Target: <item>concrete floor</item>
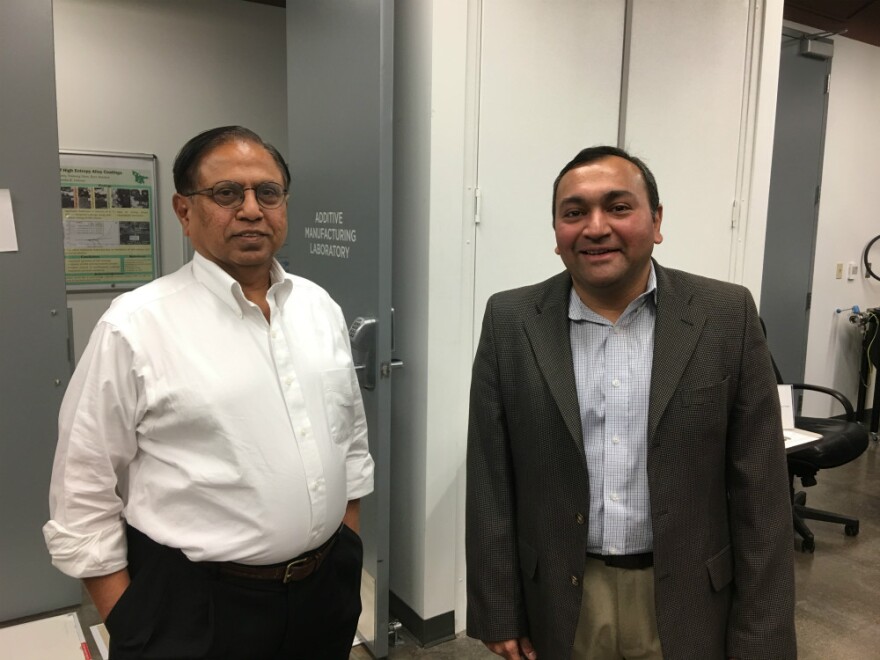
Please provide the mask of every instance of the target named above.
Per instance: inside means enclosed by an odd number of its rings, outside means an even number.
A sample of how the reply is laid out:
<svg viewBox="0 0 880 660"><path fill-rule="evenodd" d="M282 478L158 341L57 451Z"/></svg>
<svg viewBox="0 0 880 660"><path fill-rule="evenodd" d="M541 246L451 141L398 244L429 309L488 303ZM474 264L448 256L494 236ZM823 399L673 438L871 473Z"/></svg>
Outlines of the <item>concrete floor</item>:
<svg viewBox="0 0 880 660"><path fill-rule="evenodd" d="M802 553L796 540L796 574L797 594L796 617L800 660L863 660L880 657L880 612L876 603L880 590L880 444L872 442L867 451L857 460L845 466L819 473L817 486L807 489L809 506L852 515L860 519L860 535L846 538L840 525L810 521L809 525L815 535L815 554ZM432 658L438 660L466 660L496 657L479 642L460 635L457 639L429 648L420 648L404 630L402 644L391 648L389 659ZM96 612L86 596L79 614L85 627L97 621ZM355 647L350 660L368 660L372 657L364 647ZM92 648L94 658L100 657Z"/></svg>

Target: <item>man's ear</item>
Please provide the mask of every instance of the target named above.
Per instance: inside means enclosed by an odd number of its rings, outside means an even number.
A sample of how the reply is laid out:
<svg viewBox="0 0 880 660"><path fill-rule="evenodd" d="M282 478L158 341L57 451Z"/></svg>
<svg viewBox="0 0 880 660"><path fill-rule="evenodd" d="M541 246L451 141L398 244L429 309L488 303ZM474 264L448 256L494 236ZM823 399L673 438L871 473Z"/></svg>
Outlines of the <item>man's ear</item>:
<svg viewBox="0 0 880 660"><path fill-rule="evenodd" d="M659 244L663 242L663 237L660 230L662 222L663 210L662 205L659 205L655 214L653 218L654 240L654 244Z"/></svg>
<svg viewBox="0 0 880 660"><path fill-rule="evenodd" d="M189 236L189 224L191 220L191 215L192 205L191 198L185 196L178 193L175 193L172 198L172 205L182 227L185 236Z"/></svg>

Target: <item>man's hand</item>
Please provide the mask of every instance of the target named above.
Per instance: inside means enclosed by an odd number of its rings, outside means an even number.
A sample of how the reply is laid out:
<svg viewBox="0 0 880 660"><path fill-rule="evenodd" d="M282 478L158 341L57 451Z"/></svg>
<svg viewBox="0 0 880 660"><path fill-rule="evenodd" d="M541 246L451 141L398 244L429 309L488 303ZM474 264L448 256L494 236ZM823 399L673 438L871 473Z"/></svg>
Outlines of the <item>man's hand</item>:
<svg viewBox="0 0 880 660"><path fill-rule="evenodd" d="M106 621L108 615L130 583L130 578L126 568L108 575L83 579L84 584L95 606L102 621Z"/></svg>
<svg viewBox="0 0 880 660"><path fill-rule="evenodd" d="M528 637L521 637L518 639L514 639L497 642L484 642L488 649L494 653L508 660L520 660L524 658L528 660L536 660L538 656L533 647Z"/></svg>

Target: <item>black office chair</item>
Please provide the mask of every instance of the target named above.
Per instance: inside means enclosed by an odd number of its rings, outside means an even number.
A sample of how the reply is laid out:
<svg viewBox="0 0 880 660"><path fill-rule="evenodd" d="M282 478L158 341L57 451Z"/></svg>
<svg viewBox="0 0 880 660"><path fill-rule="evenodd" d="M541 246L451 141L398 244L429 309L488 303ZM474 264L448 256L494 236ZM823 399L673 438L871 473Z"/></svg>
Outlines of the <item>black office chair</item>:
<svg viewBox="0 0 880 660"><path fill-rule="evenodd" d="M859 457L869 445L869 431L858 423L851 403L842 393L826 387L804 384L791 384L792 389L820 392L833 397L841 403L845 411L845 419L795 416L795 427L820 434L822 438L816 443L787 455L793 513L794 529L802 537L801 550L812 553L815 549L814 535L805 523L807 519L843 524L846 536L856 536L859 532L859 520L849 516L806 507L806 491L795 492L795 479L800 478L802 485L807 488L817 484L816 475L819 470L841 466ZM783 382L777 369L777 381Z"/></svg>
<svg viewBox="0 0 880 660"><path fill-rule="evenodd" d="M835 398L844 407L845 417L822 418L795 416L795 427L822 435L818 442L787 454L794 529L802 538L801 551L812 553L815 549L814 535L804 521L809 519L843 524L846 536L856 536L859 532L859 519L806 506L806 491L795 492L795 479L799 477L804 488L816 485L816 475L819 470L841 466L859 457L868 447L870 435L866 427L859 424L851 402L841 392L822 386L806 384L791 384L792 390L811 391L822 393ZM786 384L775 362L771 355L771 361L778 384ZM766 327L761 319L762 328L766 337Z"/></svg>

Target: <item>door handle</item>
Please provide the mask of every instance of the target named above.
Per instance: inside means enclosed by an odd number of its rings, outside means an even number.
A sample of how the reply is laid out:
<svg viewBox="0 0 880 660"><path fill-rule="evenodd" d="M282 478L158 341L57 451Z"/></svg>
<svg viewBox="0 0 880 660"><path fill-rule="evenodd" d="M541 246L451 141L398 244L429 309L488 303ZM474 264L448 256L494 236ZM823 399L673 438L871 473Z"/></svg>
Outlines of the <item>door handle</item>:
<svg viewBox="0 0 880 660"><path fill-rule="evenodd" d="M375 318L357 317L349 328L349 335L355 372L361 387L368 390L374 389L376 385L377 322ZM390 378L392 370L402 368L404 364L402 360L394 358L389 362L383 362L378 369L380 378Z"/></svg>
<svg viewBox="0 0 880 660"><path fill-rule="evenodd" d="M370 390L375 388L376 361L377 341L376 332L377 320L373 318L357 317L349 328L349 335L354 365L360 386L365 389Z"/></svg>

